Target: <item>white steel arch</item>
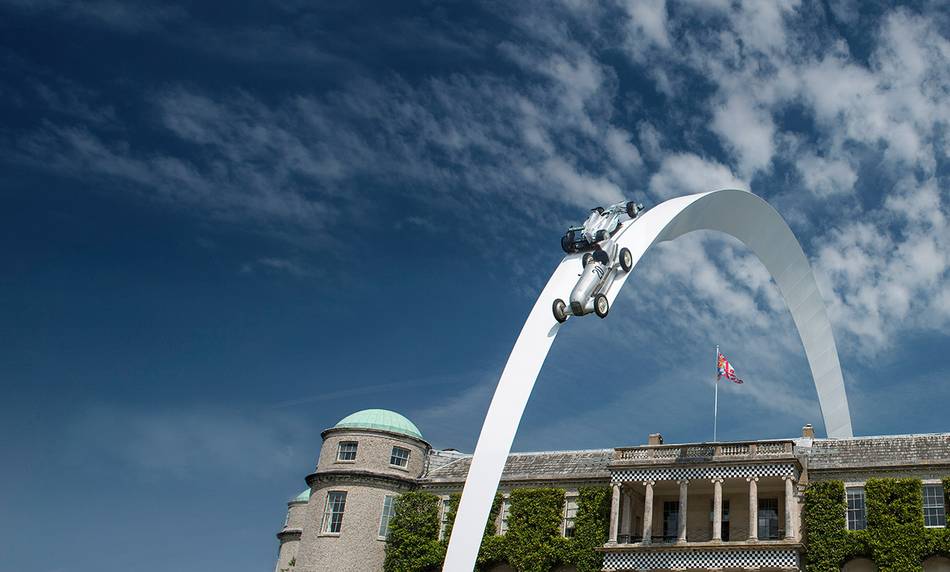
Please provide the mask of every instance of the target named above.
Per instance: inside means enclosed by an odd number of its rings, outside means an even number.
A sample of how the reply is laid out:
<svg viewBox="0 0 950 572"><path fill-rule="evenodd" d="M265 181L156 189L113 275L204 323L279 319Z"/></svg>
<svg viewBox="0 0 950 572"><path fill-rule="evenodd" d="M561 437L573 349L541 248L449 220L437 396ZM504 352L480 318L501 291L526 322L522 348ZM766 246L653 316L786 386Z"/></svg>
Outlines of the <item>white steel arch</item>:
<svg viewBox="0 0 950 572"><path fill-rule="evenodd" d="M671 240L695 230L717 230L737 238L754 252L770 273L782 294L801 338L817 391L828 437L843 438L852 436L851 420L835 343L826 310L809 263L793 233L777 211L761 198L749 192L737 190L722 190L674 198L646 211L634 221L627 222L616 236L619 246L629 248L635 265L653 244ZM497 386L479 437L458 509L443 568L443 572L468 572L473 569L491 504L515 435L538 374L561 325L554 319L551 309L553 300L570 292L581 269L581 253L563 257L534 305L516 342ZM631 271L617 277L607 294L608 300L613 303Z"/></svg>

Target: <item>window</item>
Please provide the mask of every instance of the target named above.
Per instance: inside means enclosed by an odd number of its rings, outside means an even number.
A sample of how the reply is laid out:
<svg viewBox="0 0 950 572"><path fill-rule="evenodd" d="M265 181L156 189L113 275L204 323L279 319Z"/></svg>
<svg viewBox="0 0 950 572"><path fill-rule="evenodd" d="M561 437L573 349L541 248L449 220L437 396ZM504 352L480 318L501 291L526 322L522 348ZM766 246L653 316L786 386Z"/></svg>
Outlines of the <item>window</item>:
<svg viewBox="0 0 950 572"><path fill-rule="evenodd" d="M848 530L864 530L867 526L866 517L865 496L865 492L863 488L856 487L846 489L847 501L847 526Z"/></svg>
<svg viewBox="0 0 950 572"><path fill-rule="evenodd" d="M679 501L665 501L663 508L663 535L665 540L675 539L678 535L678 527L679 505Z"/></svg>
<svg viewBox="0 0 950 572"><path fill-rule="evenodd" d="M441 513L439 537L440 540L444 540L449 520L451 509L451 498L446 498L441 500Z"/></svg>
<svg viewBox="0 0 950 572"><path fill-rule="evenodd" d="M391 465L399 467L407 467L410 451L407 449L395 446L392 449L390 463Z"/></svg>
<svg viewBox="0 0 950 572"><path fill-rule="evenodd" d="M924 521L926 527L946 527L946 517L944 496L944 492L942 484L928 484L923 486L923 501Z"/></svg>
<svg viewBox="0 0 950 572"><path fill-rule="evenodd" d="M382 538L387 538L389 533L389 525L391 520L395 513L395 496L391 495L385 495L384 500L379 529L378 536Z"/></svg>
<svg viewBox="0 0 950 572"><path fill-rule="evenodd" d="M729 521L730 503L728 499L722 499L721 531L721 538L724 542L729 540ZM710 536L712 536L714 524L714 499L710 499L710 510L709 514L710 526Z"/></svg>
<svg viewBox="0 0 950 572"><path fill-rule="evenodd" d="M758 500L758 539L776 539L779 537L778 530L778 498L766 498Z"/></svg>
<svg viewBox="0 0 950 572"><path fill-rule="evenodd" d="M566 497L563 522L564 537L570 538L574 536L575 524L575 520L578 509L578 501L577 497Z"/></svg>
<svg viewBox="0 0 950 572"><path fill-rule="evenodd" d="M356 442L340 442L338 446L337 457L337 461L354 461L356 458L358 443Z"/></svg>
<svg viewBox="0 0 950 572"><path fill-rule="evenodd" d="M502 502L501 513L500 534L503 535L507 533L508 527L508 518L509 516L511 503L509 498L506 497Z"/></svg>
<svg viewBox="0 0 950 572"><path fill-rule="evenodd" d="M328 492L321 530L325 533L339 533L341 530L346 499L346 492L334 491Z"/></svg>

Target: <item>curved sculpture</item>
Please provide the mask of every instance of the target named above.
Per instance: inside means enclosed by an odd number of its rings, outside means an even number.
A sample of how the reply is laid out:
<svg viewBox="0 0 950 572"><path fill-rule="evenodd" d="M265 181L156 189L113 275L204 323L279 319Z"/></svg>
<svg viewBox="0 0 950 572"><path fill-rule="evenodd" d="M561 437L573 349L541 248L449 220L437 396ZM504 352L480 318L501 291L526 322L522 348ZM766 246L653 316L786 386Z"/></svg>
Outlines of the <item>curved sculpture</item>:
<svg viewBox="0 0 950 572"><path fill-rule="evenodd" d="M735 237L751 249L765 266L782 293L801 338L816 387L828 437L843 438L852 436L851 420L835 343L825 308L809 263L793 233L778 213L765 201L752 193L736 190L722 190L671 199L643 213L637 220L628 222L618 234L617 243L633 252L634 266L653 244L674 239L695 230L717 230ZM564 257L539 296L514 346L497 386L479 437L458 509L443 569L447 572L468 572L473 569L491 504L522 415L541 367L560 328L551 313L552 301L570 291L581 269L581 253ZM618 276L607 293L609 301L613 302L631 272Z"/></svg>

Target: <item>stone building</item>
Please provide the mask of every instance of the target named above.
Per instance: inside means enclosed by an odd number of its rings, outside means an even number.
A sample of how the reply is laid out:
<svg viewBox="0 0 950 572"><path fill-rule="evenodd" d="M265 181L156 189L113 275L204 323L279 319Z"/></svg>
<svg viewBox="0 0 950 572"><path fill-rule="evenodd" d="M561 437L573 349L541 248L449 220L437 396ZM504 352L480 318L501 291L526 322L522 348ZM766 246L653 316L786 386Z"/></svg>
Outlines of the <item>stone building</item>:
<svg viewBox="0 0 950 572"><path fill-rule="evenodd" d="M666 444L660 434L651 434L646 445L593 450L510 454L499 488L504 497L518 487L555 487L565 490L561 535L571 537L579 488L594 485L612 488L609 536L602 548L604 571L663 570L801 570L806 549L802 532L803 489L811 482L831 479L845 482L848 505L846 527L857 530L865 525L863 483L871 477L913 477L923 480L923 517L927 527L946 527L946 505L941 479L950 476L950 434L893 436L846 439L816 439L810 425L797 438L734 442ZM280 545L276 572L381 571L394 499L404 491L421 489L442 497L442 529L449 495L461 491L472 457L454 450L433 450L414 424L399 414L381 409L356 412L322 433L323 443L315 471L306 478L309 488L289 502L286 524L278 534ZM937 554L923 563L925 572L950 572L950 559ZM858 558L844 564L842 571L861 572L876 570L871 561ZM497 534L505 534L509 502L505 501L495 523ZM491 572L509 572L513 569L502 564Z"/></svg>

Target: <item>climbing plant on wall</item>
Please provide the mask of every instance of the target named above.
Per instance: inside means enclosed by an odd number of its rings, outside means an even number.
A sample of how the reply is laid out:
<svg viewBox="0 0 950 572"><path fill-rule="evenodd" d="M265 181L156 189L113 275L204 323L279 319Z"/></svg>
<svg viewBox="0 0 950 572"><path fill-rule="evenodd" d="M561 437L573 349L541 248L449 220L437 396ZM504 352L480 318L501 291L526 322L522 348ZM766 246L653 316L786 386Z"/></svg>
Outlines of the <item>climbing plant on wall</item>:
<svg viewBox="0 0 950 572"><path fill-rule="evenodd" d="M447 523L443 538L443 541L447 544L454 526L454 522L459 502L461 497L461 493L452 493L449 498L446 517ZM487 537L495 534L495 523L499 514L503 499L502 493L496 493L485 527L483 535Z"/></svg>
<svg viewBox="0 0 950 572"><path fill-rule="evenodd" d="M602 555L594 550L606 543L609 527L610 489L605 487L586 487L579 490L574 536L569 539L561 537L565 490L554 488L517 489L511 492L507 535L496 535L495 525L503 500L499 493L495 497L478 555L477 570L486 570L500 563L507 563L520 572L548 572L561 563L575 566L579 572L593 572L601 569ZM444 541L432 543L438 536L438 497L429 493L414 492L412 499L401 507L398 501L391 526L386 558L386 572L427 572L440 567L451 532L459 499L459 494L453 494L447 506L447 524ZM419 543L415 550L408 549L405 545L411 542ZM395 543L397 549L389 548Z"/></svg>
<svg viewBox="0 0 950 572"><path fill-rule="evenodd" d="M950 556L950 532L947 528L930 529L924 528L922 502L922 483L916 479L869 479L864 487L867 519L867 529L862 531L848 531L846 524L847 504L844 485L841 481L825 481L813 483L806 489L803 516L806 549L805 558L807 572L839 572L844 562L857 557L867 557L874 561L880 572L913 572L922 570L921 561L929 556L936 554ZM950 478L943 480L945 496L950 496Z"/></svg>
<svg viewBox="0 0 950 572"><path fill-rule="evenodd" d="M419 491L405 493L398 497L395 503L395 512L390 522L385 554L384 572L426 572L438 570L444 558L444 545L438 541L439 525L439 497L430 493Z"/></svg>
<svg viewBox="0 0 950 572"><path fill-rule="evenodd" d="M539 488L537 489L514 489L510 495L511 505L508 520L508 529L505 540L505 555L507 562L520 572L546 572L551 569L562 559L560 533L565 495L564 490L552 488Z"/></svg>
<svg viewBox="0 0 950 572"><path fill-rule="evenodd" d="M611 495L611 490L606 487L589 487L579 489L578 510L575 520L575 531L573 536L566 544L564 562L575 566L579 572L593 572L602 570L603 560L603 555L594 550L604 545L608 541Z"/></svg>

